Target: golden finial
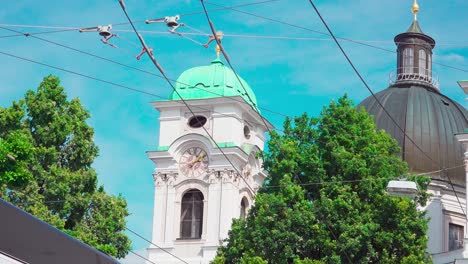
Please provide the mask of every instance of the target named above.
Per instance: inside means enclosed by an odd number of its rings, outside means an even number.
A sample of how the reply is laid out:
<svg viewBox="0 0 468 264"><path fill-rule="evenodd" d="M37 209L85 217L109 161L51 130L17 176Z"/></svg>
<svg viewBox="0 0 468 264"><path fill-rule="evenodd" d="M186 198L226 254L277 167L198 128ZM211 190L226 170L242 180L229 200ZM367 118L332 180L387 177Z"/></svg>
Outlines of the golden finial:
<svg viewBox="0 0 468 264"><path fill-rule="evenodd" d="M217 31L216 34L216 36L221 43L221 41L224 35L222 31ZM215 48L215 49L218 59L220 56L221 49L219 45L217 44Z"/></svg>
<svg viewBox="0 0 468 264"><path fill-rule="evenodd" d="M416 22L417 18L417 14L419 10L419 6L417 2L417 0L414 0L414 2L412 8L412 12L414 15L414 19Z"/></svg>

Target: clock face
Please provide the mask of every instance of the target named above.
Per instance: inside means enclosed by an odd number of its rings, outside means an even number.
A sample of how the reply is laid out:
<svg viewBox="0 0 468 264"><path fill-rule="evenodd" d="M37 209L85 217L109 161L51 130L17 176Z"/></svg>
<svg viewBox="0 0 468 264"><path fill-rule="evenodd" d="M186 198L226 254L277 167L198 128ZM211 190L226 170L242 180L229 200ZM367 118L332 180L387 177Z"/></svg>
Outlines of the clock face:
<svg viewBox="0 0 468 264"><path fill-rule="evenodd" d="M188 177L199 177L205 172L208 167L208 156L206 152L201 148L197 147L193 147L186 150L181 157L179 162L179 166L181 173Z"/></svg>

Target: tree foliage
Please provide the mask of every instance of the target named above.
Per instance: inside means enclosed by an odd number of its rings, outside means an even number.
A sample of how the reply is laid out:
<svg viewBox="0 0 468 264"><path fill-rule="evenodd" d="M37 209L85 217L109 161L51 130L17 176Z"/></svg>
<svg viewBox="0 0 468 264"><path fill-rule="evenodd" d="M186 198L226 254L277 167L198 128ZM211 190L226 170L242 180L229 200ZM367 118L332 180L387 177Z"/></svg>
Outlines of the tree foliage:
<svg viewBox="0 0 468 264"><path fill-rule="evenodd" d="M91 166L98 153L98 149L93 140L94 131L85 121L91 116L83 107L78 99L68 100L58 78L53 76L47 76L35 91L29 90L23 99L7 108L0 108L0 173L1 197L54 226L104 252L120 258L125 256L130 248L130 241L123 232L125 228L125 218L128 213L125 199L107 194L102 187L98 187L96 172Z"/></svg>
<svg viewBox="0 0 468 264"><path fill-rule="evenodd" d="M235 220L225 245L218 250L217 263L238 263L244 258L259 258L269 263L425 263L431 260L425 255L427 223L423 212L417 211L415 202L407 198L394 198L386 194L386 185L391 180L407 174L407 165L399 157L400 149L396 141L383 131L377 129L371 117L362 109L355 109L351 101L345 96L323 109L319 118L309 118L306 114L292 119L287 119L284 124L284 134L271 133L271 139L268 143L269 152L263 153L264 167L269 173L269 177L255 199L255 203L245 220ZM416 200L424 205L426 197L425 191L429 181L427 177L417 178L421 194Z"/></svg>

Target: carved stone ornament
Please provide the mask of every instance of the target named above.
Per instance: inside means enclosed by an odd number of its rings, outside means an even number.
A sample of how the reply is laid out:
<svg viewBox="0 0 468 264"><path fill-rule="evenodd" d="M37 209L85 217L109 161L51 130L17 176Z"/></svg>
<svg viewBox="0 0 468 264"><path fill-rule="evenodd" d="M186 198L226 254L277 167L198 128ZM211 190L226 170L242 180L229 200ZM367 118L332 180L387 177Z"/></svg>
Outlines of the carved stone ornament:
<svg viewBox="0 0 468 264"><path fill-rule="evenodd" d="M173 172L169 173L167 175L167 183L169 186L173 186L177 179L177 175L178 177L177 173Z"/></svg>
<svg viewBox="0 0 468 264"><path fill-rule="evenodd" d="M166 180L166 175L160 172L155 172L157 173L153 173L153 177L155 184L156 187L160 187L163 186Z"/></svg>
<svg viewBox="0 0 468 264"><path fill-rule="evenodd" d="M242 171L242 175L245 179L246 178L250 177L252 173L252 169L251 165L247 163L243 168Z"/></svg>
<svg viewBox="0 0 468 264"><path fill-rule="evenodd" d="M225 168L221 173L221 177L223 182L229 182L231 180L232 176L232 171L229 170Z"/></svg>
<svg viewBox="0 0 468 264"><path fill-rule="evenodd" d="M207 173L208 182L211 183L217 183L218 181L218 176L219 174L213 169L209 169Z"/></svg>

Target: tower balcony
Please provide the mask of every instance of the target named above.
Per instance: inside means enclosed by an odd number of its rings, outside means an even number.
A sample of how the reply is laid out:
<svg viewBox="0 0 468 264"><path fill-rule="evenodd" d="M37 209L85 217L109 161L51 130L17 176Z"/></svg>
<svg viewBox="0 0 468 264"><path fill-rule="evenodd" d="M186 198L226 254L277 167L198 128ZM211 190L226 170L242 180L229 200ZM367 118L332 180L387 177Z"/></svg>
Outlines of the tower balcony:
<svg viewBox="0 0 468 264"><path fill-rule="evenodd" d="M394 72L390 72L389 79L389 84L394 85L400 83L413 83L426 86L428 85L435 88L439 91L439 82L438 77L433 77L433 72L426 69L421 69L421 70L417 67L413 67L411 72L407 69L402 68L398 68L396 73Z"/></svg>

